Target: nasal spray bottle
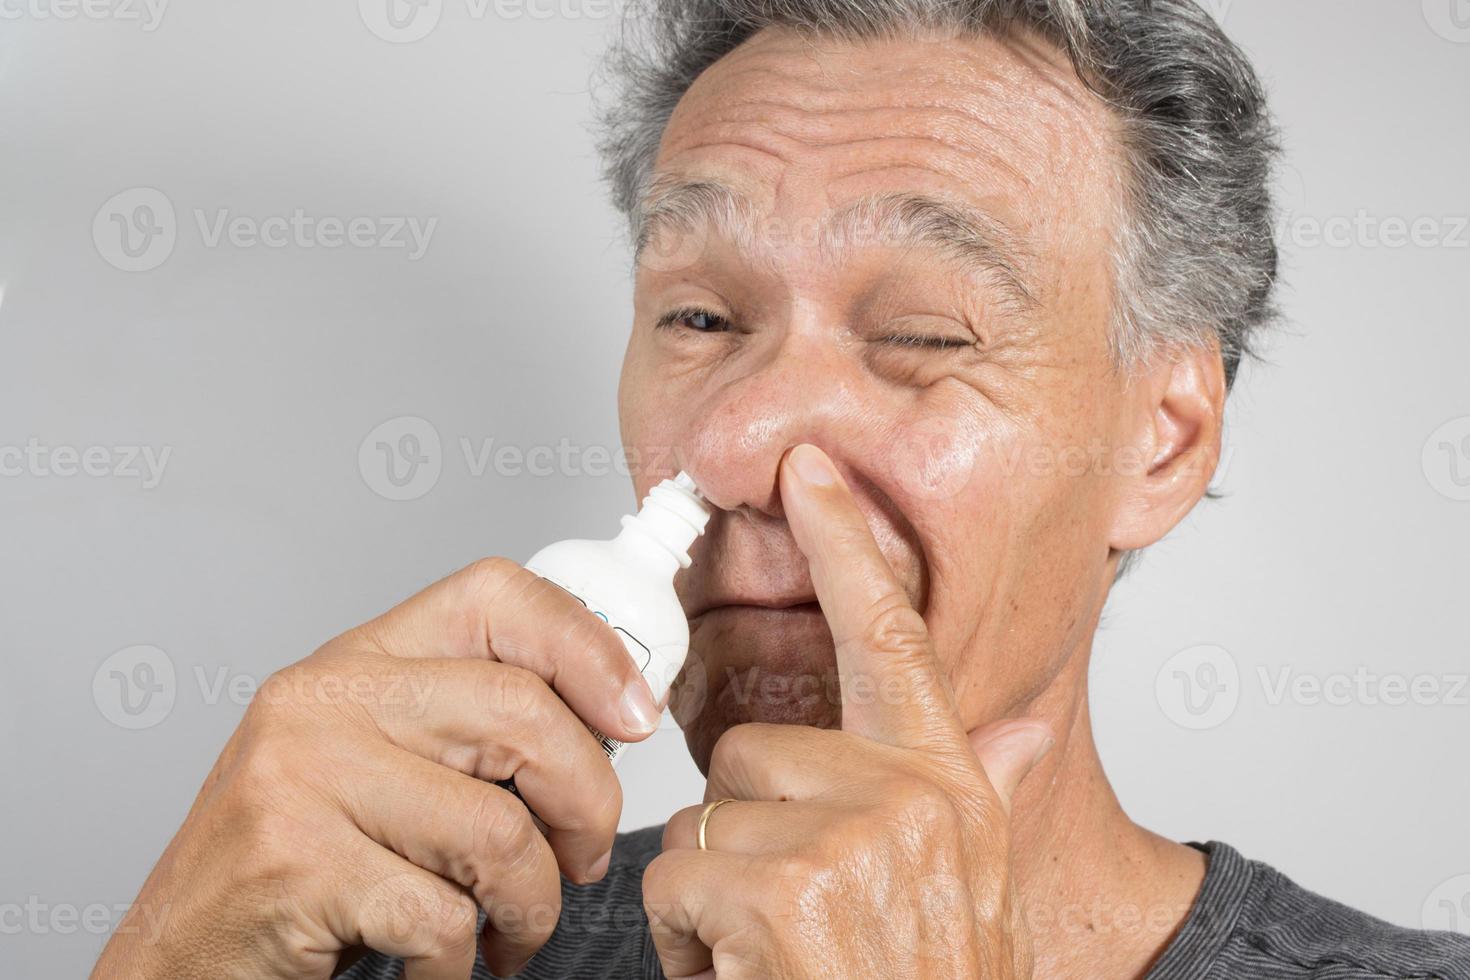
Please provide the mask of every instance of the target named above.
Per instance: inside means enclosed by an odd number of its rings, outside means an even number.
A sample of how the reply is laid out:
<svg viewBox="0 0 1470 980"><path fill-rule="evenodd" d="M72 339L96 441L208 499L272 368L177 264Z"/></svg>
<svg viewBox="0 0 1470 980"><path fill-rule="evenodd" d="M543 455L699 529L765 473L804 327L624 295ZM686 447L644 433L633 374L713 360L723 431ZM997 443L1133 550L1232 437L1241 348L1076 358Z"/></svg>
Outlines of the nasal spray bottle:
<svg viewBox="0 0 1470 980"><path fill-rule="evenodd" d="M655 702L661 701L685 662L689 643L689 625L672 584L677 571L692 564L687 550L704 531L711 511L690 476L681 472L676 478L663 481L652 489L637 514L622 517L622 532L610 541L567 540L547 546L525 563L529 570L573 595L617 633L652 692ZM611 761L616 763L625 744L592 729Z"/></svg>

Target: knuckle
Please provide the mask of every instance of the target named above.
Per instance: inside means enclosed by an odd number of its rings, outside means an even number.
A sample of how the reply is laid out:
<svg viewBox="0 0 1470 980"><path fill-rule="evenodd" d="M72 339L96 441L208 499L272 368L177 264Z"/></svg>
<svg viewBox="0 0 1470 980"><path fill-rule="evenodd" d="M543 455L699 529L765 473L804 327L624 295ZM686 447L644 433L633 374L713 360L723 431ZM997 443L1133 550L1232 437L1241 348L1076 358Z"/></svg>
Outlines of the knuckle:
<svg viewBox="0 0 1470 980"><path fill-rule="evenodd" d="M679 846L684 842L694 838L695 819L691 811L687 809L677 812L664 826L661 841L661 852L670 850Z"/></svg>
<svg viewBox="0 0 1470 980"><path fill-rule="evenodd" d="M547 896L541 901L528 905L525 909L525 926L526 932L533 944L539 947L549 940L556 929L562 908L561 888L557 887L550 890Z"/></svg>
<svg viewBox="0 0 1470 980"><path fill-rule="evenodd" d="M621 814L622 799L621 786L606 758L599 758L597 768L602 771L597 775L588 777L588 782L572 796L572 803L560 828L570 833L591 835L611 846Z"/></svg>
<svg viewBox="0 0 1470 980"><path fill-rule="evenodd" d="M232 767L230 783L247 801L273 797L295 781L302 764L302 743L307 740L293 737L291 727L276 723L266 723L254 727L242 741L241 750Z"/></svg>
<svg viewBox="0 0 1470 980"><path fill-rule="evenodd" d="M823 873L829 864L817 853L787 853L776 859L773 871L776 880L796 889L798 894L808 894L810 890L820 890L829 876Z"/></svg>
<svg viewBox="0 0 1470 980"><path fill-rule="evenodd" d="M523 569L513 561L500 555L490 555L490 557L480 558L470 562L461 573L471 585L497 586L520 573Z"/></svg>
<svg viewBox="0 0 1470 980"><path fill-rule="evenodd" d="M883 840L897 854L918 858L947 842L964 838L969 832L956 801L940 787L928 781L912 779L895 783L887 795L889 803L880 813Z"/></svg>
<svg viewBox="0 0 1470 980"><path fill-rule="evenodd" d="M883 600L871 613L861 639L868 650L899 657L926 655L929 648L929 636L926 623L918 612L898 595Z"/></svg>
<svg viewBox="0 0 1470 980"><path fill-rule="evenodd" d="M442 900L444 915L430 917L428 943L424 956L429 959L443 959L450 962L460 962L474 957L477 944L477 934L475 928L479 909L474 901L463 895L445 896Z"/></svg>
<svg viewBox="0 0 1470 980"><path fill-rule="evenodd" d="M642 878L644 905L651 924L660 924L667 921L671 900L681 892L680 884L682 863L677 856L677 852L670 851L658 855L645 867Z"/></svg>
<svg viewBox="0 0 1470 980"><path fill-rule="evenodd" d="M625 647L612 630L600 618L587 614L580 606L575 610L568 610L573 619L564 633L566 650L585 656L589 668L604 671L611 671L614 679L622 682L631 679L636 673L636 668Z"/></svg>
<svg viewBox="0 0 1470 980"><path fill-rule="evenodd" d="M760 751L760 745L764 742L765 734L760 725L753 723L745 723L728 728L718 739L711 753L710 762L710 773L735 771L747 763Z"/></svg>
<svg viewBox="0 0 1470 980"><path fill-rule="evenodd" d="M491 855L503 875L510 876L524 874L526 868L534 866L534 832L527 811L505 793L488 788L477 797L469 822L471 842L477 854Z"/></svg>
<svg viewBox="0 0 1470 980"><path fill-rule="evenodd" d="M932 782L923 779L910 781L905 808L905 814L909 822L915 825L947 830L960 822L960 816L956 801L944 788Z"/></svg>
<svg viewBox="0 0 1470 980"><path fill-rule="evenodd" d="M506 584L524 572L523 567L507 558L495 556L478 559L464 568L459 574L468 594L476 598L492 595Z"/></svg>
<svg viewBox="0 0 1470 980"><path fill-rule="evenodd" d="M524 668L501 664L489 664L476 683L474 702L485 717L544 719L546 700L549 690L539 677Z"/></svg>
<svg viewBox="0 0 1470 980"><path fill-rule="evenodd" d="M417 959L440 960L456 956L473 958L470 944L475 941L476 908L465 894L426 873L410 872L386 876L368 885L362 894L354 896L348 912L366 939L392 942L402 948L405 955Z"/></svg>
<svg viewBox="0 0 1470 980"><path fill-rule="evenodd" d="M487 924L494 933L515 937L518 941L517 945L539 948L549 939L555 930L561 909L561 899L559 890L542 898L531 899L514 897L498 899L487 911Z"/></svg>
<svg viewBox="0 0 1470 980"><path fill-rule="evenodd" d="M818 853L802 855L789 854L776 859L769 872L771 900L760 912L773 927L778 921L797 922L827 918L827 911L834 902L840 902L845 887L842 875L827 858Z"/></svg>
<svg viewBox="0 0 1470 980"><path fill-rule="evenodd" d="M621 785L612 770L611 764L599 767L601 778L593 779L593 787L587 795L589 801L586 805L588 826L596 831L600 837L606 837L610 842L615 835L622 811L622 798Z"/></svg>
<svg viewBox="0 0 1470 980"><path fill-rule="evenodd" d="M273 672L257 689L246 710L245 722L266 726L295 714L301 709L296 694L307 686L305 680L312 671L305 661Z"/></svg>

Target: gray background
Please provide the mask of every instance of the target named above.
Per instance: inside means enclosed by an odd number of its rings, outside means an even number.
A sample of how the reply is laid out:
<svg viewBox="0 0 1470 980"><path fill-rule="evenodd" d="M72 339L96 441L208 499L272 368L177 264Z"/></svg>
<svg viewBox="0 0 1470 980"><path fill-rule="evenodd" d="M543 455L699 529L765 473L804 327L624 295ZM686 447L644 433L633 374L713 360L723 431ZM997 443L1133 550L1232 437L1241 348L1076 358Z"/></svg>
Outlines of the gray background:
<svg viewBox="0 0 1470 980"><path fill-rule="evenodd" d="M145 7L115 6L65 20L43 0L12 0L0 25L0 447L101 448L92 475L67 475L65 456L0 477L0 800L0 974L55 977L82 975L175 828L244 705L216 682L252 683L477 555L524 557L550 539L610 535L632 494L594 453L618 448L614 390L629 319L628 256L599 184L589 134L588 72L613 22L596 0L444 1L433 31L409 44L376 37L383 2L181 2L147 30ZM1462 0L1356 3L1239 0L1209 5L1259 62L1287 135L1286 328L1233 398L1223 501L1205 505L1116 591L1096 652L1094 703L1104 759L1132 815L1180 839L1224 839L1310 886L1401 924L1470 927L1470 703L1470 572L1470 342L1464 296L1470 271L1466 161L1470 156L1470 10ZM439 219L426 254L414 262L403 249L209 246L194 213L236 215ZM702 791L672 724L625 760L626 828L659 822ZM359 448L379 424L406 416L426 419L440 439L438 482L412 501L387 500L384 464L360 466ZM176 210L177 242L152 272L123 272L108 207L131 218L137 186L160 190ZM1418 704L1387 704L1370 689L1325 703L1304 690L1275 697L1282 670L1319 681L1360 669L1438 688ZM139 644L162 650L175 681L141 716L122 712L110 656ZM575 461L544 475L466 462L490 439L523 450L569 443ZM171 453L158 486L114 470L142 446ZM1425 219L1419 243L1390 248L1393 220ZM1316 241L1311 230L1362 216L1335 245Z"/></svg>

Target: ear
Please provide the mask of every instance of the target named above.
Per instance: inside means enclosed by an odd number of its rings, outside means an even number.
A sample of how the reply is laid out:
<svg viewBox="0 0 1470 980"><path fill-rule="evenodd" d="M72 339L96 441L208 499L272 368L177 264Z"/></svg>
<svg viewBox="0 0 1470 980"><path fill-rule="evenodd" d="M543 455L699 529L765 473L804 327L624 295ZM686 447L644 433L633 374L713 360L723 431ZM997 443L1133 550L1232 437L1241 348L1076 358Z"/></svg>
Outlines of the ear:
<svg viewBox="0 0 1470 980"><path fill-rule="evenodd" d="M1165 355L1134 382L1132 433L1124 438L1136 451L1134 467L1120 467L1120 494L1110 544L1115 551L1133 551L1156 543L1184 518L1207 492L1221 456L1223 415L1226 392L1223 363L1217 346L1205 345L1184 352Z"/></svg>

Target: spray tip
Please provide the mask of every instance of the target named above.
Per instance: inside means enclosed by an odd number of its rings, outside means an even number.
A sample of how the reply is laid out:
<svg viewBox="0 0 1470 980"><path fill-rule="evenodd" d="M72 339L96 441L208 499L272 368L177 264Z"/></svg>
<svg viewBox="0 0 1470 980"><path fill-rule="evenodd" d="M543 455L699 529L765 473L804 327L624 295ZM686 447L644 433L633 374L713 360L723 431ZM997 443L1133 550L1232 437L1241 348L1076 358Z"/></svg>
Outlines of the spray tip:
<svg viewBox="0 0 1470 980"><path fill-rule="evenodd" d="M704 499L695 482L691 476L685 472L681 471L672 481L673 485L678 488L695 495L701 499Z"/></svg>

